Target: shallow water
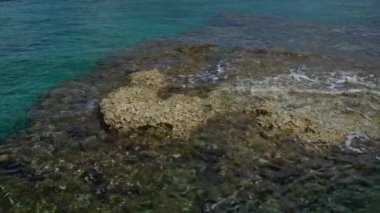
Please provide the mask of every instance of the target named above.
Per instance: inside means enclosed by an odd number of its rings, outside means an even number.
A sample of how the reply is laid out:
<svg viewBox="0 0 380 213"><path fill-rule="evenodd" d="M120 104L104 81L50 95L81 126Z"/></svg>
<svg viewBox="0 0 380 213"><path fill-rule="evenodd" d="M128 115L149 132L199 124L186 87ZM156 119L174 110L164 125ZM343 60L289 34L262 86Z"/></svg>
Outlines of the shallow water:
<svg viewBox="0 0 380 213"><path fill-rule="evenodd" d="M379 55L379 16L378 12L379 2L375 0L357 1L328 0L312 1L285 1L281 0L259 1L201 1L197 0L187 1L158 0L140 1L113 1L109 2L93 1L21 1L0 1L0 95L1 99L0 112L0 139L25 125L26 112L40 94L48 88L63 80L71 78L81 73L89 71L96 61L108 53L121 48L128 47L139 41L157 36L170 35L189 30L210 21L222 25L226 24L222 14L242 14L289 19L307 27L306 31L298 32L297 25L287 26L278 26L270 20L256 26L250 26L247 32L257 31L258 35L234 40L233 42L249 43L256 46L285 48L294 47L301 49L313 50L321 45L327 46L329 51L341 50L354 56L358 55L377 59ZM211 39L228 43L223 38L223 33L215 32ZM230 19L232 32L239 24L239 20ZM309 36L314 44L309 46Z"/></svg>
<svg viewBox="0 0 380 213"><path fill-rule="evenodd" d="M13 212L21 211L80 212L86 211L97 212L166 212L169 208L179 212L295 212L318 212L335 211L350 212L365 211L378 212L379 186L379 151L380 97L368 91L365 85L351 83L360 90L353 94L344 94L345 89L326 86L323 90L308 89L308 82L298 81L302 75L292 73L290 68L302 65L314 65L315 70L310 69L311 73L323 77L318 71L330 72L334 68L344 65L349 68L359 65L342 59L296 53L240 47L228 47L198 42L186 43L168 39L145 42L126 52L120 52L106 59L92 72L79 78L64 82L43 95L30 114L31 122L28 128L9 138L7 143L0 147L0 183L1 210ZM143 126L127 134L118 134L104 123L98 107L101 100L110 92L128 84L131 72L150 70L154 68L168 76L168 85L161 89L154 88L158 94L157 102L168 101L177 95L184 95L188 98L209 98L205 107L205 112L216 112L207 119L191 129L187 138L171 138L169 133L155 129L152 125ZM288 83L295 89L272 90L273 83ZM361 66L362 73L370 71L372 66ZM150 92L136 97L151 97ZM144 102L148 109L151 102Z"/></svg>
<svg viewBox="0 0 380 213"><path fill-rule="evenodd" d="M177 212L336 212L375 212L379 211L380 111L380 57L378 1L286 1L259 1L146 1L113 2L84 1L80 2L0 1L1 47L5 51L0 53L0 71L4 80L0 82L0 92L2 96L0 131L3 137L20 128L0 146L0 210L6 212L126 212L166 212L169 208ZM143 102L144 112L138 107L126 108L117 105L118 98L106 107L103 102L119 92L125 91L128 97ZM161 78L143 80L133 85L133 78L156 68L164 80L151 89L144 81L153 83ZM129 121L131 112L138 117L138 126L124 125L124 131L119 125ZM196 125L186 118L186 107L202 114L194 116ZM185 104L175 102L178 97L196 101ZM143 122L158 114L158 124ZM184 107L182 115L170 107ZM133 88L141 93L129 95ZM109 120L109 116L116 112L116 116Z"/></svg>

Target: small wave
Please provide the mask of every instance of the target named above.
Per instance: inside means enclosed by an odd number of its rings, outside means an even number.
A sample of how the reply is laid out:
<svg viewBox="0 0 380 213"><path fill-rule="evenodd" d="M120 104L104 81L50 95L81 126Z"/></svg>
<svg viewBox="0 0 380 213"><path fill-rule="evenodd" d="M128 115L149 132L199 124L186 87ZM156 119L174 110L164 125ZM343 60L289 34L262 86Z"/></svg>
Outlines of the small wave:
<svg viewBox="0 0 380 213"><path fill-rule="evenodd" d="M186 82L182 85L185 88L191 88L200 83L216 83L222 80L227 79L226 70L225 66L226 67L227 65L222 61L220 61L215 64L211 66L207 69L200 73L195 75L181 75L171 80L175 80L178 79Z"/></svg>
<svg viewBox="0 0 380 213"><path fill-rule="evenodd" d="M306 75L306 74L303 70L307 69L306 68L305 66L300 66L297 70L293 69L290 70L291 73L288 75L292 78L297 81L306 81L304 80L309 81L315 83L319 83L319 80L317 79L310 78L310 77Z"/></svg>
<svg viewBox="0 0 380 213"><path fill-rule="evenodd" d="M327 95L340 95L359 94L370 94L380 96L380 91L365 89L359 89L337 90L332 90L310 89L303 89L287 87L256 87L251 85L247 85L239 84L240 85L235 85L235 86L234 90L240 92L250 92L251 94L264 93L300 93L318 94Z"/></svg>
<svg viewBox="0 0 380 213"><path fill-rule="evenodd" d="M266 77L260 80L250 79L239 80L236 84L236 90L245 91L249 90L251 93L267 91L268 92L296 92L332 94L334 95L347 94L366 93L380 95L380 87L374 75L372 74L360 77L357 73L341 71L325 72L316 72L311 69L309 69L305 66L300 66L297 68L291 69L289 74L283 74L276 76Z"/></svg>
<svg viewBox="0 0 380 213"><path fill-rule="evenodd" d="M329 77L326 79L326 83L329 84L332 89L344 87L344 86L349 84L354 85L358 85L373 89L376 89L380 87L375 83L370 81L372 80L369 79L374 79L374 75L372 74L367 77L359 77L357 74L348 72L340 71L336 71L331 73Z"/></svg>

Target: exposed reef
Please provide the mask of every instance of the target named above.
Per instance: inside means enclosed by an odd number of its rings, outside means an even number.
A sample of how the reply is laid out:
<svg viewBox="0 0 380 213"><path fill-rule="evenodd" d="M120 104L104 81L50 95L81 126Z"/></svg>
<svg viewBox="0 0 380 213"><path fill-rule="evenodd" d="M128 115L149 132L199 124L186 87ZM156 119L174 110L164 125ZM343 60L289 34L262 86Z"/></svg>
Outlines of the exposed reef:
<svg viewBox="0 0 380 213"><path fill-rule="evenodd" d="M252 122L267 130L266 136L286 134L290 137L309 142L323 142L327 145L335 144L341 141L352 132L365 132L373 138L379 138L380 128L371 118L369 113L377 113L375 116L379 116L378 112L373 110L379 107L377 102L374 102L367 98L377 98L372 96L361 99L356 108L362 112L350 109L343 109L334 105L353 98L352 96L348 98L330 94L318 94L318 92L306 94L314 97L310 100L305 99L303 92L271 92L269 88L263 91L253 93L236 89L234 81L230 82L226 81L211 90L207 90L208 94L201 98L178 93L164 99L159 97L159 91L173 82L167 81L168 77L156 70L134 73L130 75L127 86L117 89L102 100L100 106L105 122L111 129L124 133L149 131L151 134L155 132L180 139L187 139L189 134L198 126L202 125L209 119L216 115L222 115L228 113L244 112L252 115ZM372 106L372 111L363 111L363 109L368 109ZM290 105L298 105L291 108L287 107ZM351 110L350 115L346 114Z"/></svg>
<svg viewBox="0 0 380 213"><path fill-rule="evenodd" d="M167 85L165 78L158 70L140 72L131 74L129 86L121 88L114 92L108 95L108 97L102 100L100 107L106 124L116 131L127 133L133 131L149 131L164 134L168 134L176 138L187 138L191 131L202 123L207 120L206 106L200 98L183 95L176 95L164 100L160 99L158 95L158 91Z"/></svg>

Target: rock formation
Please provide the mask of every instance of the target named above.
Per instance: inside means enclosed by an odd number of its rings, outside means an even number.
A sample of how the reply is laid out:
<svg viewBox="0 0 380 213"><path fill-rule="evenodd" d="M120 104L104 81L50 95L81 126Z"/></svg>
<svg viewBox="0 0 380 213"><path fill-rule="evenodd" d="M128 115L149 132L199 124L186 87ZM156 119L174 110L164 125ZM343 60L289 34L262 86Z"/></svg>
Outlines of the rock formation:
<svg viewBox="0 0 380 213"><path fill-rule="evenodd" d="M251 122L262 129L264 137L287 137L307 142L341 142L350 132L359 131L368 132L376 138L377 125L364 125L370 121L363 116L355 112L348 116L338 108L333 108L331 103L335 98L327 95L314 97L315 107L310 107L304 99L284 92L278 92L274 95L269 92L262 94L254 94L235 91L230 82L220 84L205 97L201 98L184 94L173 94L165 100L159 96L159 92L170 85L164 74L156 70L132 73L126 86L111 93L100 103L105 122L111 129L121 133L140 132L169 136L180 139L185 139L199 126L214 116L230 113L243 112L251 115ZM286 109L286 105L297 104L298 108ZM267 100L259 99L265 96ZM279 99L275 96L283 97Z"/></svg>
<svg viewBox="0 0 380 213"><path fill-rule="evenodd" d="M152 130L162 133L169 133L175 138L185 138L194 128L202 123L208 116L203 102L199 97L191 97L181 94L173 96L165 100L158 98L158 90L166 86L165 77L157 70L152 71L139 72L131 75L129 85L111 93L108 97L102 100L101 105L101 109L104 117L105 123L115 130L126 133L133 131Z"/></svg>

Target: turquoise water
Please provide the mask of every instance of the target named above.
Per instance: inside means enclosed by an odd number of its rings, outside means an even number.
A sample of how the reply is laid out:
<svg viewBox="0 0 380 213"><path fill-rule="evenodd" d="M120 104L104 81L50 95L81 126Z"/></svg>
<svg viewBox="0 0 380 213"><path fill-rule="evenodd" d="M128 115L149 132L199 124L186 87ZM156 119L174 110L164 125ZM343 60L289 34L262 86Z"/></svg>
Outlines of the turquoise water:
<svg viewBox="0 0 380 213"><path fill-rule="evenodd" d="M316 23L323 25L356 26L366 29L380 29L380 1L376 0L232 0L151 0L141 1L135 0L125 1L117 0L105 1L89 0L77 1L73 0L55 1L20 0L18 1L0 1L0 96L1 100L0 111L0 140L25 125L27 111L35 102L40 94L60 82L88 71L94 66L96 61L115 50L128 47L141 41L155 37L173 35L193 29L215 19L222 14L245 14L272 17ZM272 42L269 37L267 42Z"/></svg>

